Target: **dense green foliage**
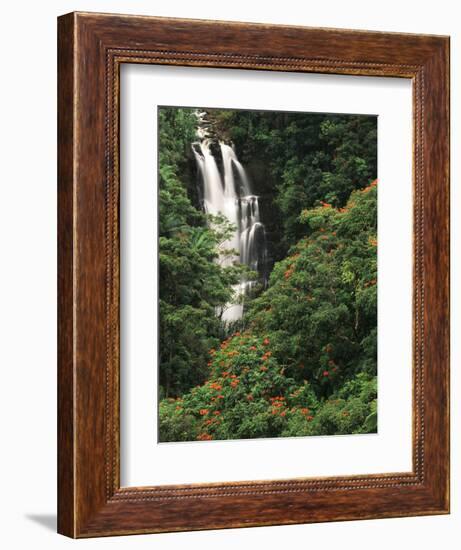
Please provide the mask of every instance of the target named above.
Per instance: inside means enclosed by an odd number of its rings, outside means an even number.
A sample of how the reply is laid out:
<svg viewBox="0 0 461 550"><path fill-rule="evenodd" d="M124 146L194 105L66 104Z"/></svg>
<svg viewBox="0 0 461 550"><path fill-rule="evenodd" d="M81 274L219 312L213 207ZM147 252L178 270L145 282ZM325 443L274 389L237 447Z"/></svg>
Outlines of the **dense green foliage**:
<svg viewBox="0 0 461 550"><path fill-rule="evenodd" d="M363 190L353 192L346 207L338 210L326 203L316 208L302 211L299 221L305 225L305 236L294 245L286 258L275 265L268 290L252 302L248 316L252 329L264 334L270 334L275 356L288 374L299 381L308 380L315 386L317 395L327 396L353 374L361 372L374 375L376 360L376 284L377 276L376 237L377 215L376 187L374 183Z"/></svg>
<svg viewBox="0 0 461 550"><path fill-rule="evenodd" d="M237 333L223 343L218 351L212 351L211 376L207 383L194 389L180 398L163 400L160 405L160 436L162 441L178 441L220 439L232 439L289 436L364 433L376 430L376 379L363 373L357 374L325 400L319 399L312 385L306 379L301 385L286 374L270 351L270 339L262 339L250 332Z"/></svg>
<svg viewBox="0 0 461 550"><path fill-rule="evenodd" d="M224 268L216 260L218 243L225 241L231 227L222 219L215 219L211 230L199 205L190 146L194 139L197 120L191 109L166 108L159 111L160 235L160 371L161 398L159 409L160 441L177 441L359 433L376 432L377 238L376 117L237 111L213 111L214 131L223 139L231 139L266 201L264 207L269 214L263 221L272 225L269 234L275 260L267 289L248 302L238 331L230 334L216 313L231 297L231 285L239 279L239 266Z"/></svg>

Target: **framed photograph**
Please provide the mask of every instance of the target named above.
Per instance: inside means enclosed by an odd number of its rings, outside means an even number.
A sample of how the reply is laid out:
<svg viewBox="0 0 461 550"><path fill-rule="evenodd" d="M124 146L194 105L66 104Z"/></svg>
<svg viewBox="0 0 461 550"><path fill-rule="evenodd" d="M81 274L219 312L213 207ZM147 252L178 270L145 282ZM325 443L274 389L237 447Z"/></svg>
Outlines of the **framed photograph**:
<svg viewBox="0 0 461 550"><path fill-rule="evenodd" d="M58 19L58 149L59 316L58 343L58 532L74 538L449 513L449 37L71 12Z"/></svg>

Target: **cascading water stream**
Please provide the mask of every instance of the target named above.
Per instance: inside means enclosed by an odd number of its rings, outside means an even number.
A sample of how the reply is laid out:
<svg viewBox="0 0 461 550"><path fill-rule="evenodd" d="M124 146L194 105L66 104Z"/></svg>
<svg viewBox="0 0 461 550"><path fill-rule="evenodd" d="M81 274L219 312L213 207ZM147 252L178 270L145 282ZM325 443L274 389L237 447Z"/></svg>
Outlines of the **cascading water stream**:
<svg viewBox="0 0 461 550"><path fill-rule="evenodd" d="M220 150L222 156L223 178L211 150L212 141L204 135L201 141L193 144L192 147L203 183L203 207L206 213L215 215L222 214L237 228L230 239L221 245L223 250L235 249L239 255L222 255L219 260L223 266L241 263L262 274L263 269L267 261L267 247L265 229L260 217L258 196L252 193L251 186L245 170L239 161L233 148L224 142L219 142ZM240 319L243 314L243 306L237 298L234 303L228 304L221 313L222 321L229 322ZM251 280L244 279L233 288L236 298L246 295L255 282Z"/></svg>

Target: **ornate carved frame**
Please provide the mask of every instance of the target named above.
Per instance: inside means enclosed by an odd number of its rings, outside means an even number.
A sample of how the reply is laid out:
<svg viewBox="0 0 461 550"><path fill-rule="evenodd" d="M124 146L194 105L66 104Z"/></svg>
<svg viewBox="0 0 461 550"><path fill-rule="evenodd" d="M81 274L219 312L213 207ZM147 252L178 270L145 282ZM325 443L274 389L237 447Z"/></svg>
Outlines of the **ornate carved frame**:
<svg viewBox="0 0 461 550"><path fill-rule="evenodd" d="M58 209L59 243L58 414L58 532L73 537L90 537L110 535L449 513L449 41L448 37L326 29L84 13L72 13L58 18L59 116ZM119 400L119 72L121 62L356 75L404 77L413 80L414 134L413 470L380 475L145 487L120 487Z"/></svg>

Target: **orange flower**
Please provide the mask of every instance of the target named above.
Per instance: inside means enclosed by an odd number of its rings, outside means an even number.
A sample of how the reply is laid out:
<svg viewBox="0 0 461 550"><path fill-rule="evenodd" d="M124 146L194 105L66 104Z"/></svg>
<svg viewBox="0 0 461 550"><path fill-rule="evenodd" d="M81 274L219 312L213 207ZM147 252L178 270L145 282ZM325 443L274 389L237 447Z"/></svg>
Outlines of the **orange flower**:
<svg viewBox="0 0 461 550"><path fill-rule="evenodd" d="M263 345L269 345L270 341L269 338L265 338L263 341Z"/></svg>
<svg viewBox="0 0 461 550"><path fill-rule="evenodd" d="M249 349L253 351L256 351L258 349L254 346L251 346Z"/></svg>
<svg viewBox="0 0 461 550"><path fill-rule="evenodd" d="M199 412L200 415L203 416L207 415L209 411L207 410L209 409L201 409Z"/></svg>
<svg viewBox="0 0 461 550"><path fill-rule="evenodd" d="M253 401L254 398L252 394L248 394L250 395L247 395L247 400L249 401Z"/></svg>
<svg viewBox="0 0 461 550"><path fill-rule="evenodd" d="M378 182L377 178L376 180L372 181L369 185L370 186L365 187L362 191L362 193L366 193L370 191L372 188L377 186Z"/></svg>
<svg viewBox="0 0 461 550"><path fill-rule="evenodd" d="M216 416L219 416L221 413L221 411L217 410L216 412L215 410L213 414Z"/></svg>
<svg viewBox="0 0 461 550"><path fill-rule="evenodd" d="M211 435L206 433L202 433L197 436L198 441L199 440L205 441L207 440L211 440L213 439Z"/></svg>
<svg viewBox="0 0 461 550"><path fill-rule="evenodd" d="M230 385L234 388L239 384L239 380L233 380Z"/></svg>
<svg viewBox="0 0 461 550"><path fill-rule="evenodd" d="M264 372L268 370L269 369L265 366L261 366L260 368L261 369L259 370Z"/></svg>
<svg viewBox="0 0 461 550"><path fill-rule="evenodd" d="M324 377L328 377L329 375L329 371L325 370L326 371L322 371L324 372L322 373Z"/></svg>

